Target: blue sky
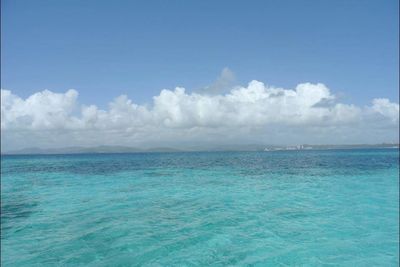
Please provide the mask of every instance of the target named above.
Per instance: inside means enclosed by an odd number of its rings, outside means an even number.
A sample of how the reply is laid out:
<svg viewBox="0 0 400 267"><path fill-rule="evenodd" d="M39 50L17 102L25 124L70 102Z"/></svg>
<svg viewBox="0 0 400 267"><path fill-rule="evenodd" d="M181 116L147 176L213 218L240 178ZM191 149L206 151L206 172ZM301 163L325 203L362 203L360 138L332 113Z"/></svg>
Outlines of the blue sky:
<svg viewBox="0 0 400 267"><path fill-rule="evenodd" d="M42 1L2 0L2 51L1 86L24 98L45 88L59 93L71 88L78 90L80 102L94 104L103 107L116 96L126 94L137 103L147 103L164 88L172 89L176 86L183 86L190 90L203 87L213 82L224 67L228 67L235 73L238 84L244 85L254 79L276 86L291 88L302 82L324 83L336 94L340 95L342 102L363 105L368 104L372 98L385 97L398 102L398 41L398 1L393 0L377 1L264 1L106 1L94 0Z"/></svg>

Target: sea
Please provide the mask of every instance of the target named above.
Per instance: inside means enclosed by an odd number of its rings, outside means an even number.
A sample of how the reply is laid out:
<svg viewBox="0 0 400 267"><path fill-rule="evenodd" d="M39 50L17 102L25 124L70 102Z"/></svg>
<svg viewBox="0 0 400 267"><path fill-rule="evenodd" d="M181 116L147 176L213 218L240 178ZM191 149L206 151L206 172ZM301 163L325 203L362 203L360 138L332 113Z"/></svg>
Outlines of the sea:
<svg viewBox="0 0 400 267"><path fill-rule="evenodd" d="M330 150L251 152L203 152L57 155L2 155L1 160L1 266L243 266L399 266L399 151L395 149L360 149L356 150Z"/></svg>

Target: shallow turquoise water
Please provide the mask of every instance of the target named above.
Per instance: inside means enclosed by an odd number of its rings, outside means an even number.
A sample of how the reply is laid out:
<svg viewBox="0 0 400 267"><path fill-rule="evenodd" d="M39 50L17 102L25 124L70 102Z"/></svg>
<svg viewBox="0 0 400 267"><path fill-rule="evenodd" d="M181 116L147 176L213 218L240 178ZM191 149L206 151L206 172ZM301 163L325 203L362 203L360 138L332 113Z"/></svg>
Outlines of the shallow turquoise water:
<svg viewBox="0 0 400 267"><path fill-rule="evenodd" d="M397 150L375 150L264 152L172 153L24 156L4 156L1 161L1 229L1 266L229 266L399 266L399 155Z"/></svg>

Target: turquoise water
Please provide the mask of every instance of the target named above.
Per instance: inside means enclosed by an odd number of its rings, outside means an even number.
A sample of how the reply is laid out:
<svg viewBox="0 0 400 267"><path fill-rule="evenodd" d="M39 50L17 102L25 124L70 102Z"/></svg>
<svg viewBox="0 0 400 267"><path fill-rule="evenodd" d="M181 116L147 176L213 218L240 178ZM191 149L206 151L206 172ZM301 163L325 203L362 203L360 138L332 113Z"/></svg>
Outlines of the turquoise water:
<svg viewBox="0 0 400 267"><path fill-rule="evenodd" d="M167 153L26 156L3 156L1 162L1 179L1 262L3 267L12 266L399 266L399 155L397 149L376 150L261 152Z"/></svg>

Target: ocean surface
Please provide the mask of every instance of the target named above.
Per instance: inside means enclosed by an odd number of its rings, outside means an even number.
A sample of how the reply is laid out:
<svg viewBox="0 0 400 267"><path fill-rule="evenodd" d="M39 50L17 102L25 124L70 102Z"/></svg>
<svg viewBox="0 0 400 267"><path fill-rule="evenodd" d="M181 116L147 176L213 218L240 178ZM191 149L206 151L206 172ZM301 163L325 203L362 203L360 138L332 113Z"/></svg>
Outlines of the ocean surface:
<svg viewBox="0 0 400 267"><path fill-rule="evenodd" d="M3 156L1 160L1 266L262 266L399 266L399 154L397 149L359 150L244 152L153 153L115 154Z"/></svg>

